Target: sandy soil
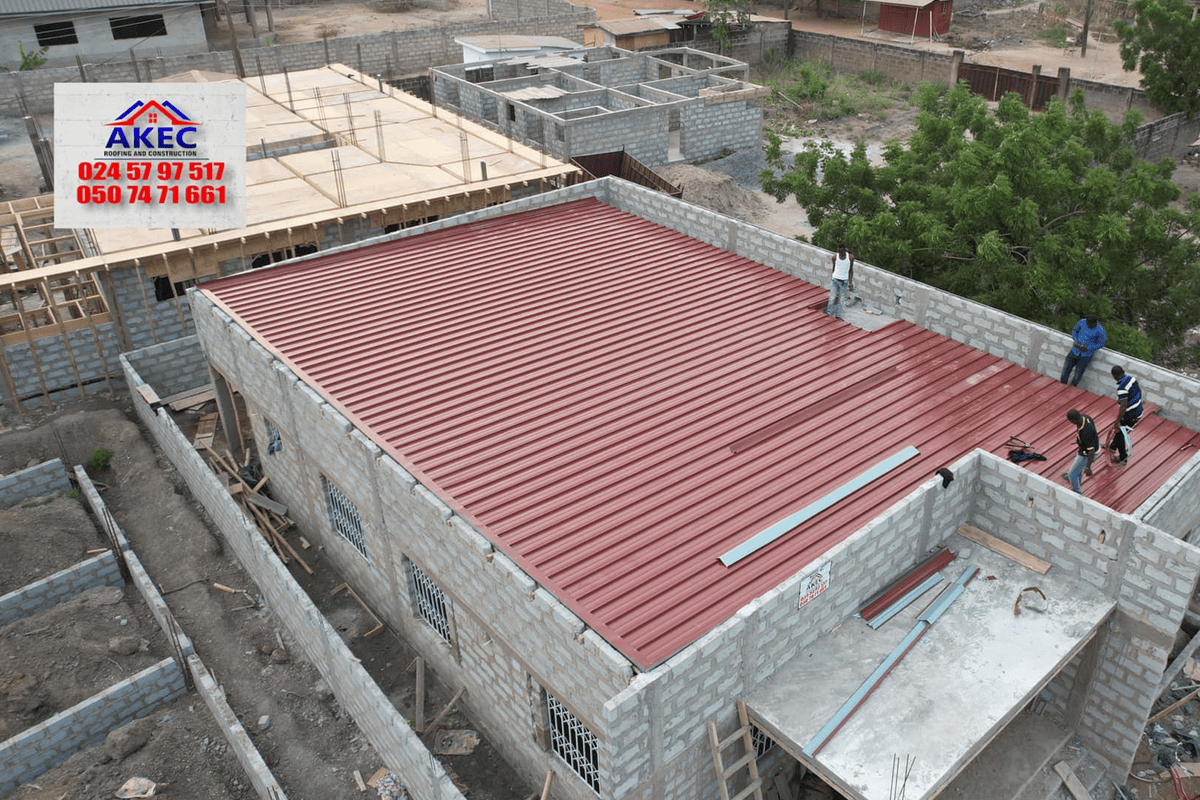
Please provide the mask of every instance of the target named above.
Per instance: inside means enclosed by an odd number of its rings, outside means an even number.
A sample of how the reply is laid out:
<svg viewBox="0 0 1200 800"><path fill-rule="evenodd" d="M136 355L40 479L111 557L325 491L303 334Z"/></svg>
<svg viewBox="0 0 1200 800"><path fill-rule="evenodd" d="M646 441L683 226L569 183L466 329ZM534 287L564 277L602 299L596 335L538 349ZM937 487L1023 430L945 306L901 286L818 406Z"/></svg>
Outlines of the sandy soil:
<svg viewBox="0 0 1200 800"><path fill-rule="evenodd" d="M95 477L112 512L199 653L226 691L228 700L292 800L313 800L358 795L352 775L355 769L368 778L382 763L311 665L293 656L284 631L267 609L249 607L245 595L232 595L212 588L217 583L258 594L250 578L223 549L218 533L210 530L168 462L159 459L128 414L128 405L97 400L65 409L35 427L0 434L0 475L57 456L72 464L85 462L92 449L104 445L115 452L109 468ZM113 654L100 651L137 620L138 647L130 657L159 660L162 650L142 651L141 638L155 642L153 620L129 597L105 619L86 617L82 612L91 605L58 607L51 616L22 621L0 631L0 707L17 716L0 720L19 729L75 702L114 680ZM42 796L21 788L15 796L27 800L80 800L110 795L117 788L105 782L138 774L173 784L171 796L200 800L242 800L244 785L218 734L204 723L200 699L191 694L171 711L172 722L152 726L152 757L140 773L114 769L104 748L91 748L38 778L35 783L55 790ZM23 504L0 515L0 533L18 557L5 564L0 593L68 564L78 552L98 546L95 526L81 523L79 502L63 497L47 504ZM415 677L406 670L416 654L390 631L365 640L373 623L344 591L334 598L330 590L344 579L313 549L305 554L316 575L302 584L398 708L409 718L415 716ZM471 755L442 757L444 764L478 800L510 800L531 794L484 738ZM174 792L191 781L188 764L207 764L224 764L210 794ZM426 720L433 718L457 688L446 687L432 671L427 673ZM457 709L439 728L475 728ZM23 643L20 659L8 661L5 641ZM110 618L119 615L132 621L113 630ZM269 715L270 727L260 731L257 721ZM195 425L194 415L183 415L181 423Z"/></svg>

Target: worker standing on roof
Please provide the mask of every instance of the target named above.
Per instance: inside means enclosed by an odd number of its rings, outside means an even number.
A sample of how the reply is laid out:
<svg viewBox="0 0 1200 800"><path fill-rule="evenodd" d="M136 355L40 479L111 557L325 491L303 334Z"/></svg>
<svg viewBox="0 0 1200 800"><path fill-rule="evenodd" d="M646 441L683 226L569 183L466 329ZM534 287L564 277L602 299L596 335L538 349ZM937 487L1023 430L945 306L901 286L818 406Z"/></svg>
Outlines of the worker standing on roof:
<svg viewBox="0 0 1200 800"><path fill-rule="evenodd" d="M1088 477L1092 475L1092 464L1099 446L1099 440L1094 421L1090 416L1083 414L1076 409L1071 409L1067 414L1067 419L1076 426L1076 436L1077 454L1068 472L1061 474L1063 478L1068 480L1073 491L1082 495L1081 484L1081 478L1085 473Z"/></svg>
<svg viewBox="0 0 1200 800"><path fill-rule="evenodd" d="M844 244L839 244L837 253L832 256L832 282L830 294L825 311L841 320L842 316L843 297L848 297L848 291L853 291L853 270L855 258L853 254L848 252Z"/></svg>
<svg viewBox="0 0 1200 800"><path fill-rule="evenodd" d="M1109 448L1116 451L1111 462L1116 466L1124 466L1128 461L1132 445L1130 433L1132 429L1140 420L1143 414L1142 393L1138 381L1132 376L1126 374L1122 367L1114 366L1110 372L1117 383L1117 399L1119 406L1118 417L1114 424L1114 430Z"/></svg>
<svg viewBox="0 0 1200 800"><path fill-rule="evenodd" d="M1096 351L1104 347L1106 340L1106 333L1093 314L1077 321L1072 333L1073 345L1066 357L1060 382L1065 384L1069 381L1073 369L1075 370L1074 378L1069 383L1073 386L1077 386Z"/></svg>

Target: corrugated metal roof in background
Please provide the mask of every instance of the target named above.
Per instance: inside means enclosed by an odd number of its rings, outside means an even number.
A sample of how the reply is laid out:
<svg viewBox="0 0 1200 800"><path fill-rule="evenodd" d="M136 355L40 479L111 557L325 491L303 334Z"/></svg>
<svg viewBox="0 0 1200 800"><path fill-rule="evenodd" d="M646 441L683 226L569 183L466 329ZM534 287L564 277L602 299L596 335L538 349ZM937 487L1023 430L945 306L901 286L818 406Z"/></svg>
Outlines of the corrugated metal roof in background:
<svg viewBox="0 0 1200 800"><path fill-rule="evenodd" d="M978 446L1004 456L1009 435L1030 441L1050 459L1030 467L1056 480L1073 455L1073 430L1064 413L1075 406L1111 425L1116 401L1084 392L902 321L869 333L820 313L826 290L592 200L497 218L219 281L203 287L259 338L615 647L644 669L659 663L816 559L946 465ZM1087 494L1124 513L1135 509L1195 451L1200 435L1153 416L1137 428L1133 464L1120 470L1102 463L1085 485ZM723 567L717 557L910 444L921 454L731 567Z"/></svg>
<svg viewBox="0 0 1200 800"><path fill-rule="evenodd" d="M130 7L157 6L165 8L198 6L198 0L191 2L180 2L180 0L112 0L108 2L104 0L3 0L0 4L0 17L8 15L28 15L90 11L105 12Z"/></svg>

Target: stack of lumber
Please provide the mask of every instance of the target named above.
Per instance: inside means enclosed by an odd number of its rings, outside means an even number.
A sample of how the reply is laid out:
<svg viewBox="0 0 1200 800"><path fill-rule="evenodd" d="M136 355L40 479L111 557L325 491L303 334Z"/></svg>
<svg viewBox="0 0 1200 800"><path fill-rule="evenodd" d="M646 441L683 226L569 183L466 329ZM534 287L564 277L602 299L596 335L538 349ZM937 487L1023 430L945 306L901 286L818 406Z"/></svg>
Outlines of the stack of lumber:
<svg viewBox="0 0 1200 800"><path fill-rule="evenodd" d="M308 575L312 575L313 571L285 538L283 533L294 524L287 516L287 507L259 493L269 478L264 477L251 487L239 473L237 461L227 449L223 454L218 453L207 444L202 444L204 449L215 472L226 475L233 480L228 489L241 505L248 518L254 521L264 537L272 546L285 565L293 558Z"/></svg>

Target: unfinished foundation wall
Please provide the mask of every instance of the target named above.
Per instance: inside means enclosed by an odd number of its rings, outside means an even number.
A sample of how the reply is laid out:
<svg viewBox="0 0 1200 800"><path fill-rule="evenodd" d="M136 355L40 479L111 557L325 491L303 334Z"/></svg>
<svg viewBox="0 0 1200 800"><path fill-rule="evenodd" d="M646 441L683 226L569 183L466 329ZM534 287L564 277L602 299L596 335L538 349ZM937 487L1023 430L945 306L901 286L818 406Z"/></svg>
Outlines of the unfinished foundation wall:
<svg viewBox="0 0 1200 800"><path fill-rule="evenodd" d="M448 685L468 688L464 701L492 741L533 786L553 767L559 775L555 796L585 798L596 794L538 742L539 710L546 702L533 685L547 688L605 743L612 741L596 721L606 700L626 686L633 675L630 664L534 581L400 465L351 426L349 422L202 296L196 297L198 335L212 364L245 397L260 452L265 452L265 419L277 429L282 449L260 459L277 499L287 504L291 515L336 564L340 573L371 606L421 652ZM366 556L332 529L324 482L336 484L343 500L356 510ZM448 628L439 632L419 614L413 591L414 567L444 595ZM604 744L600 764L604 785L609 785L609 748Z"/></svg>
<svg viewBox="0 0 1200 800"><path fill-rule="evenodd" d="M36 337L4 345L2 355L7 373L0 379L0 401L9 415L18 417L17 404L21 406L22 412L48 408L120 387L109 380L110 373L116 370L120 346L112 322L49 335L43 333Z"/></svg>
<svg viewBox="0 0 1200 800"><path fill-rule="evenodd" d="M684 160L691 161L707 159L730 150L736 151L761 146L763 111L758 98L724 98L717 95L702 97L684 104L681 110L680 147Z"/></svg>
<svg viewBox="0 0 1200 800"><path fill-rule="evenodd" d="M970 511L974 489L970 466L975 456L968 456L949 466L961 477L944 489L940 477L931 478L853 535L796 573L775 566L780 582L695 643L650 672L637 676L629 687L605 706L606 726L621 747L617 767L625 782L615 788L620 797L631 799L716 797L718 793L705 723L715 721L720 737L729 736L738 726L735 701L753 691L821 637L856 613L865 601L929 555ZM802 580L828 563L832 566L827 590L801 607L799 601ZM770 736L770 720L755 722ZM768 561L761 569L772 570Z"/></svg>
<svg viewBox="0 0 1200 800"><path fill-rule="evenodd" d="M347 709L381 758L418 800L462 800L464 796L363 667L354 658L351 651L294 579L218 478L163 409L154 410L136 395L132 398L138 416L206 512L243 568L250 574L270 607L309 661L319 670L343 707ZM136 386L145 382L124 356L123 365L129 385Z"/></svg>
<svg viewBox="0 0 1200 800"><path fill-rule="evenodd" d="M969 520L981 529L1052 564L1052 569L1066 572L1118 601L1116 611L1090 646L1091 654L1072 663L1043 693L1043 698L1063 713L1065 721L1111 768L1113 777L1123 777L1129 769L1179 627L1200 573L1200 549L1160 530L1114 511L994 456L979 450L979 491Z"/></svg>

